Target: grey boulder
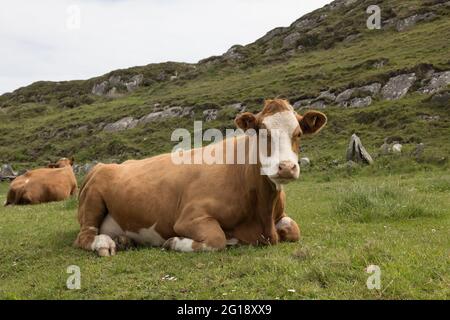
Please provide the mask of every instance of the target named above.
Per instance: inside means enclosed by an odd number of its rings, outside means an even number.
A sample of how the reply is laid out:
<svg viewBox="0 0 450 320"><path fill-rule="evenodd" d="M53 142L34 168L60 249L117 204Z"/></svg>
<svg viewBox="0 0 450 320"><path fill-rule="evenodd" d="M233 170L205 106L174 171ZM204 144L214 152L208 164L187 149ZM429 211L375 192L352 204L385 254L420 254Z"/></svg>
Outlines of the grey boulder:
<svg viewBox="0 0 450 320"><path fill-rule="evenodd" d="M135 119L132 117L125 117L113 123L107 124L103 129L103 131L108 132L117 132L129 129L136 127L139 121Z"/></svg>
<svg viewBox="0 0 450 320"><path fill-rule="evenodd" d="M408 92L411 87L417 78L414 72L410 74L404 74L396 76L390 79L387 84L383 87L382 91L382 95L385 100L396 100L401 98L405 96Z"/></svg>

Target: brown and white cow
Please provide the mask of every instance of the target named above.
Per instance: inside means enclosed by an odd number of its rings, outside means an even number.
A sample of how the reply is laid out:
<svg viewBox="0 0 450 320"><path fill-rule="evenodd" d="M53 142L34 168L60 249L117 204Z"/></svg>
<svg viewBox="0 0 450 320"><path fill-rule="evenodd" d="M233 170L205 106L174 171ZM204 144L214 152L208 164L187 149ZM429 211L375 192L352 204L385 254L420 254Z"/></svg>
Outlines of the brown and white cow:
<svg viewBox="0 0 450 320"><path fill-rule="evenodd" d="M267 100L262 111L257 114L245 113L238 115L234 123L243 130L256 129L257 139L248 134L229 138L206 147L184 151L193 156L204 151L215 153L222 152L230 141L235 148L243 138L246 142L246 153L250 152L261 138L260 131L270 136L275 131L279 132L278 147L280 156L274 174L262 176L259 156L256 164L175 164L170 153L142 160L127 161L122 164L98 164L88 175L80 190L78 217L81 229L75 242L76 246L97 252L101 256L115 255L116 250L133 245L161 246L167 249L187 252L196 251L219 250L231 244L275 244L279 241L298 241L299 229L296 223L284 213L285 197L283 185L298 178L300 171L298 163L299 143L302 136L316 133L328 122L325 114L311 110L302 116L298 115L286 100Z"/></svg>
<svg viewBox="0 0 450 320"><path fill-rule="evenodd" d="M42 168L28 171L11 182L5 206L12 205L20 205L37 204L56 201L62 201L77 193L77 182L72 167L73 163L73 159L62 158L57 162L53 164L49 164L47 168Z"/></svg>

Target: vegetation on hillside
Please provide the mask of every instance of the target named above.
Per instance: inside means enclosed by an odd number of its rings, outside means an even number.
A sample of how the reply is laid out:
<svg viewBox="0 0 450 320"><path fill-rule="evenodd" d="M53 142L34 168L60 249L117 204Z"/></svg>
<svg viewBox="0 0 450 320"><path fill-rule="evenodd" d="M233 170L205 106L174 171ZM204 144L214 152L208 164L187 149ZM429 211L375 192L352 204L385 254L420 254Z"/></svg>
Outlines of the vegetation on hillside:
<svg viewBox="0 0 450 320"><path fill-rule="evenodd" d="M142 158L171 150L175 143L170 141L171 132L178 127L193 129L192 118L175 118L148 123L129 130L113 133L102 131L103 126L127 116L141 117L153 111L156 105L194 107L195 119L201 120L203 109L220 109L218 119L204 124L204 129L215 127L223 130L232 127L236 111L223 107L238 102L245 104L248 110L255 111L260 108L264 99L279 96L285 97L294 102L300 99L317 97L324 89L334 92L375 82L386 83L390 76L407 72L419 72L432 68L437 71L450 70L449 48L450 29L449 8L444 1L377 1L381 8L383 20L400 19L425 12L433 12L434 19L420 22L406 31L398 32L394 26L372 31L366 28L366 1L358 1L349 5L352 1L339 0L300 19L287 28L274 32L239 50L246 51L241 55L225 55L219 58L210 58L195 65L168 63L115 71L95 79L57 83L40 82L0 97L0 163L9 162L19 168L43 164L60 156L74 155L79 163L93 161L120 161L130 158ZM376 155L385 138L398 140L406 145L406 150L412 151L417 143L424 142L427 150L420 159L412 158L413 162L446 166L450 149L448 134L450 129L448 101L432 102L429 95L415 93L419 80L408 96L397 101L383 101L378 97L371 106L364 108L348 108L330 106L324 111L329 117L329 125L319 136L303 141L303 154L311 158L316 167L325 168L334 160L342 161L350 135L355 132L359 134L369 151ZM90 94L94 85L113 76L129 77L134 74L144 74L144 83L138 90L115 99ZM293 51L279 43L287 35L295 31L299 25L305 28L305 36L317 35L318 39L305 49ZM423 121L423 115L439 116L439 121ZM270 60L266 52L269 45L281 52L269 52ZM344 36L359 34L351 41L344 41ZM336 39L330 44L324 44L328 39ZM374 66L381 60L384 64L380 67ZM175 79L169 80L174 73L178 75Z"/></svg>

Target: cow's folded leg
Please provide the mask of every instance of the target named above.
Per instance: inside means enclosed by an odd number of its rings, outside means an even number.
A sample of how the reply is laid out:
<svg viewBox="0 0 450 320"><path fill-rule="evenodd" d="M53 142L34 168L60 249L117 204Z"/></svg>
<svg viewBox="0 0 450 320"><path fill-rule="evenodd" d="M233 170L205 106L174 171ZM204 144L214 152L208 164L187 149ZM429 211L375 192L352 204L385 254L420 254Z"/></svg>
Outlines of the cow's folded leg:
<svg viewBox="0 0 450 320"><path fill-rule="evenodd" d="M226 248L227 242L225 234L220 225L215 219L209 217L205 218L199 218L187 219L178 221L174 227L175 232L181 236L168 239L163 246L163 247L167 249L185 252L210 251L222 250L222 249Z"/></svg>
<svg viewBox="0 0 450 320"><path fill-rule="evenodd" d="M75 246L88 250L95 251L101 256L106 256L115 255L116 251L116 244L109 235L103 234L99 234L99 229L105 217L106 211L103 201L99 195L94 192L89 192L89 190L85 190L80 197L80 203L78 211L78 218L81 226L80 231L75 242Z"/></svg>
<svg viewBox="0 0 450 320"><path fill-rule="evenodd" d="M113 239L116 244L116 249L119 250L127 250L136 247L136 243L130 238L126 236L120 235L122 236L118 236Z"/></svg>
<svg viewBox="0 0 450 320"><path fill-rule="evenodd" d="M293 242L299 241L300 237L300 230L296 222L292 219L290 217L284 216L276 223L276 229L279 236L280 241L284 241Z"/></svg>

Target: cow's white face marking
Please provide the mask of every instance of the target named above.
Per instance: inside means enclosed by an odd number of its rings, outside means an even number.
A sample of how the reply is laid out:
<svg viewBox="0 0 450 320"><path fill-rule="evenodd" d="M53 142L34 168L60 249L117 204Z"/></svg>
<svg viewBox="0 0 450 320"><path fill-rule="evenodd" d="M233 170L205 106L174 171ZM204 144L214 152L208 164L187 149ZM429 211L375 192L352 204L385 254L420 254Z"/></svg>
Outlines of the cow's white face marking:
<svg viewBox="0 0 450 320"><path fill-rule="evenodd" d="M260 152L261 162L264 167L264 171L273 182L277 185L279 184L272 179L277 177L279 162L288 161L294 163L298 168L298 154L292 150L294 131L299 127L299 123L293 111L283 111L264 118L263 123L272 136L272 146L276 149L271 152L271 156L269 157ZM298 175L300 170L297 168Z"/></svg>
<svg viewBox="0 0 450 320"><path fill-rule="evenodd" d="M25 182L25 184L28 184L30 181L30 179L26 179Z"/></svg>
<svg viewBox="0 0 450 320"><path fill-rule="evenodd" d="M100 230L100 234L106 234L114 238L120 236L125 236L130 238L137 243L142 245L155 246L161 246L165 241L155 229L157 224L155 224L149 228L141 228L138 232L124 231L116 221L109 215L107 215L102 224Z"/></svg>

